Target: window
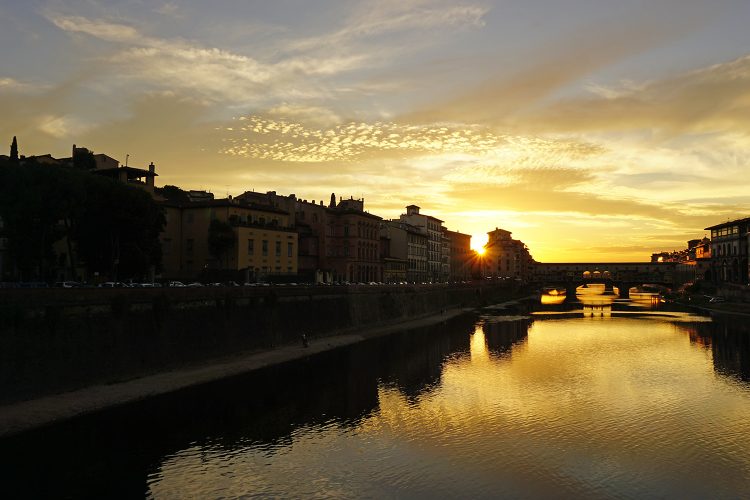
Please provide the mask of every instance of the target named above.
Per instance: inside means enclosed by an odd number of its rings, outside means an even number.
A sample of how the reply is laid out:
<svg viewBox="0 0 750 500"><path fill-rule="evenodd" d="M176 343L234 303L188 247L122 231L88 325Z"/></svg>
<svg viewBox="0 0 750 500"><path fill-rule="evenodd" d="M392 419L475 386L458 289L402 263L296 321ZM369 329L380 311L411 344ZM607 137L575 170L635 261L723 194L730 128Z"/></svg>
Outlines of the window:
<svg viewBox="0 0 750 500"><path fill-rule="evenodd" d="M293 243L289 242L287 244L287 257L292 257L293 255Z"/></svg>
<svg viewBox="0 0 750 500"><path fill-rule="evenodd" d="M188 211L186 215L186 219L187 223L192 224L194 220L194 216L193 212L189 211Z"/></svg>
<svg viewBox="0 0 750 500"><path fill-rule="evenodd" d="M268 240L262 240L262 254L263 256L267 256L268 254Z"/></svg>
<svg viewBox="0 0 750 500"><path fill-rule="evenodd" d="M247 247L248 253L248 255L253 255L254 253L254 239L248 239Z"/></svg>
<svg viewBox="0 0 750 500"><path fill-rule="evenodd" d="M281 243L280 241L276 241L275 244L275 256L280 257L281 255Z"/></svg>

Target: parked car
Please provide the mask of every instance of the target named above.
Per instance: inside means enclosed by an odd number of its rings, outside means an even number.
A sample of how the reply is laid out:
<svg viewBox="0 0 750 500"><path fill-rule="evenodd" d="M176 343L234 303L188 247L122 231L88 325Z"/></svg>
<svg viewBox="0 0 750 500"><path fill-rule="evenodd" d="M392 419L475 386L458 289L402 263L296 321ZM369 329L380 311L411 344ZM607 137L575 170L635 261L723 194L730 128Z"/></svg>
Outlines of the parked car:
<svg viewBox="0 0 750 500"><path fill-rule="evenodd" d="M179 281L169 281L167 285L169 287L184 287L187 286L183 283Z"/></svg>
<svg viewBox="0 0 750 500"><path fill-rule="evenodd" d="M54 286L60 288L77 288L81 287L81 283L74 281L63 281L59 282L56 282Z"/></svg>
<svg viewBox="0 0 750 500"><path fill-rule="evenodd" d="M115 288L119 287L117 282L113 282L109 281L111 282L104 282L99 284L98 287L101 288Z"/></svg>

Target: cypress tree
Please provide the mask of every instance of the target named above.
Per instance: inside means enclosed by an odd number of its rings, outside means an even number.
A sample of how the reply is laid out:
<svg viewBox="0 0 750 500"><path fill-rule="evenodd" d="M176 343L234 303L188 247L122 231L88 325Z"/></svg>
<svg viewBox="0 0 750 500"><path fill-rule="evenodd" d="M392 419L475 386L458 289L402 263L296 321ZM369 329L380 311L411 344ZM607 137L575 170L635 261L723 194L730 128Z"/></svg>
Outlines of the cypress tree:
<svg viewBox="0 0 750 500"><path fill-rule="evenodd" d="M14 136L10 147L10 160L14 162L18 162L19 158L18 153L18 149L16 136Z"/></svg>

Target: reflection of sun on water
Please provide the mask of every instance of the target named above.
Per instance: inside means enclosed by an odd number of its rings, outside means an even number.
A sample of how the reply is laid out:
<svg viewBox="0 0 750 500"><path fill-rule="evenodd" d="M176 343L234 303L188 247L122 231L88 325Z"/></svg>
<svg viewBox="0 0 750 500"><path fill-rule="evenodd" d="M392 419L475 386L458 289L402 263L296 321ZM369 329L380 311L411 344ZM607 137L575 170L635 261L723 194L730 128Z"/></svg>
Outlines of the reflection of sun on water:
<svg viewBox="0 0 750 500"><path fill-rule="evenodd" d="M472 362L489 360L489 355L486 343L485 335L481 325L477 325L473 334L471 337L470 350L471 358Z"/></svg>

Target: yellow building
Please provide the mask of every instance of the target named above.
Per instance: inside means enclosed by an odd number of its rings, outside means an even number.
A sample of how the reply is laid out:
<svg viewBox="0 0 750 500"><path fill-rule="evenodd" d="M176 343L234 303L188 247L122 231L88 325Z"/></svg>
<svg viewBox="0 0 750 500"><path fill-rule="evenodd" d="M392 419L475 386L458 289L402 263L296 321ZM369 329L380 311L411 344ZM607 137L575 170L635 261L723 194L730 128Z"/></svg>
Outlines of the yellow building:
<svg viewBox="0 0 750 500"><path fill-rule="evenodd" d="M204 270L246 270L246 277L250 279L263 279L270 275L296 275L298 270L298 241L297 234L292 226L289 213L279 209L230 199L224 199L178 204L163 202L167 225L161 235L163 258L163 275L168 278L194 279ZM212 253L209 238L211 224L215 219L233 238L219 255Z"/></svg>

